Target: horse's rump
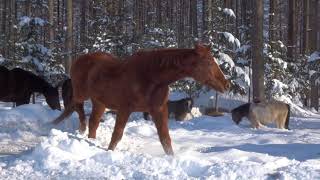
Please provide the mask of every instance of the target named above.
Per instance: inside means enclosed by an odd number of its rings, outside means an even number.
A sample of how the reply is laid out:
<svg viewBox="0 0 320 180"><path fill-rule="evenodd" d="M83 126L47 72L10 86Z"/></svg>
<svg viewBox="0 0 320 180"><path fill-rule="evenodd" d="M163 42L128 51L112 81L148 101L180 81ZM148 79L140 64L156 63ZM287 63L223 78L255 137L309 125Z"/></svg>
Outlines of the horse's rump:
<svg viewBox="0 0 320 180"><path fill-rule="evenodd" d="M89 98L89 88L94 88L96 83L101 80L106 79L111 79L119 74L120 70L119 67L122 63L110 54L104 53L97 53L88 54L80 56L72 65L71 68L71 78L73 90L73 97L75 101L83 101Z"/></svg>

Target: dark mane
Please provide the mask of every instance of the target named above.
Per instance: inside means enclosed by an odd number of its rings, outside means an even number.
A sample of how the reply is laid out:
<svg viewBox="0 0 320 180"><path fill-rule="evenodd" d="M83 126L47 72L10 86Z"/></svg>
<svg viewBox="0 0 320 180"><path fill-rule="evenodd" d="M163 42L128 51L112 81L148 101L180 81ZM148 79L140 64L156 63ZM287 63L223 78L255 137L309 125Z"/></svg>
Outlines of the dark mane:
<svg viewBox="0 0 320 180"><path fill-rule="evenodd" d="M243 115L243 116L247 116L249 112L250 104L252 103L247 103L245 104L238 106L240 107L235 108L230 112L235 113L239 113Z"/></svg>
<svg viewBox="0 0 320 180"><path fill-rule="evenodd" d="M183 49L170 48L166 49L160 49L147 51L145 50L139 51L133 54L129 59L129 60L134 61L138 61L143 64L142 67L143 65L146 69L153 68L167 68L178 67L193 57L197 56L197 54L194 49Z"/></svg>

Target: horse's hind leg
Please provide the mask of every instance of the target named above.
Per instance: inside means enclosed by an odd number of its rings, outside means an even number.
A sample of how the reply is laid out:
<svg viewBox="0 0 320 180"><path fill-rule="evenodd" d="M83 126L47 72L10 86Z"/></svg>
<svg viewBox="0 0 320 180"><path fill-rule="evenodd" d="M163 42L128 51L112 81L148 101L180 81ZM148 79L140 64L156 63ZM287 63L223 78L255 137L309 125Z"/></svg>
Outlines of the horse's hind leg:
<svg viewBox="0 0 320 180"><path fill-rule="evenodd" d="M84 109L84 102L80 102L82 103L76 103L75 105L75 109L79 116L79 129L80 133L84 133L86 129L86 121Z"/></svg>
<svg viewBox="0 0 320 180"><path fill-rule="evenodd" d="M285 129L285 125L287 113L282 113L280 116L279 114L276 120L277 122L276 121L277 128L281 129Z"/></svg>
<svg viewBox="0 0 320 180"><path fill-rule="evenodd" d="M122 138L124 129L126 124L128 120L128 118L130 114L130 112L123 110L118 110L117 113L116 121L112 135L112 136L108 149L110 150L114 150L116 147L118 143L121 139Z"/></svg>
<svg viewBox="0 0 320 180"><path fill-rule="evenodd" d="M151 111L151 114L154 120L154 122L156 126L159 138L164 150L167 155L174 155L171 143L171 139L169 134L168 123L168 109L166 105L165 105L161 108L160 109L162 110Z"/></svg>
<svg viewBox="0 0 320 180"><path fill-rule="evenodd" d="M105 109L105 105L95 100L92 100L92 110L89 121L89 132L88 137L91 138L96 138L96 131L99 125L100 120L102 115L103 114Z"/></svg>

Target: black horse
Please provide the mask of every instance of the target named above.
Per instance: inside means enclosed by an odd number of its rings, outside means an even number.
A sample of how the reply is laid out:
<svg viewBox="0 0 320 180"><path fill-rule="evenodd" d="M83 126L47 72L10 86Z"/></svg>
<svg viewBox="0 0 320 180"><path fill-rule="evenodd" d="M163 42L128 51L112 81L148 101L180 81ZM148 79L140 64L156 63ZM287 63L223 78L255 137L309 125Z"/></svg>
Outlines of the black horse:
<svg viewBox="0 0 320 180"><path fill-rule="evenodd" d="M0 66L0 86L1 84L0 93L0 101L7 102L15 102L17 106L24 104L28 104L30 102L30 98L33 93L36 92L40 93L44 95L47 103L52 109L56 109L61 110L60 106L58 88L53 87L43 79L39 77L28 71L19 68L15 68L11 70L9 70L3 66Z"/></svg>

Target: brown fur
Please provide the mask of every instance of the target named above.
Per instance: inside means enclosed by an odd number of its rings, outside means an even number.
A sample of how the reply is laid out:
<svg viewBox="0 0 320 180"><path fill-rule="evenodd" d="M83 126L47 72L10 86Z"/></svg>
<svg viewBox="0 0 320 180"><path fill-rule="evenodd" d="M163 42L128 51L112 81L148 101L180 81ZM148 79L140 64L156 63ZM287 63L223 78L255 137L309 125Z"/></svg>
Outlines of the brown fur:
<svg viewBox="0 0 320 180"><path fill-rule="evenodd" d="M73 97L71 105L53 122L58 123L75 110L78 112L80 121L80 131L86 130L85 118L83 108L83 102L90 98L92 101L93 107L89 123L89 138L96 138L96 130L99 124L99 120L106 107L117 111L116 123L108 149L113 150L122 137L124 128L131 113L135 111L148 112L152 115L154 121L157 129L160 141L166 154L173 154L168 127L168 114L167 103L169 90L168 85L180 79L187 77L191 77L203 84L222 92L226 91L229 87L229 83L212 56L210 52L210 48L202 45L196 45L195 49L167 49L144 52L139 52L123 60L119 60L111 55L106 53L94 53L81 56L72 64L71 71L71 78L73 90Z"/></svg>

